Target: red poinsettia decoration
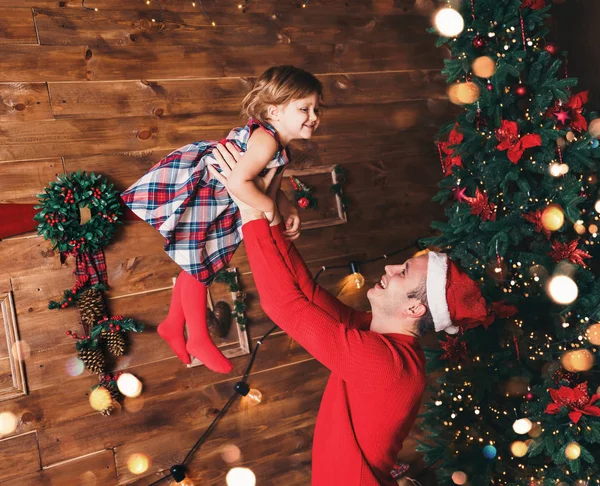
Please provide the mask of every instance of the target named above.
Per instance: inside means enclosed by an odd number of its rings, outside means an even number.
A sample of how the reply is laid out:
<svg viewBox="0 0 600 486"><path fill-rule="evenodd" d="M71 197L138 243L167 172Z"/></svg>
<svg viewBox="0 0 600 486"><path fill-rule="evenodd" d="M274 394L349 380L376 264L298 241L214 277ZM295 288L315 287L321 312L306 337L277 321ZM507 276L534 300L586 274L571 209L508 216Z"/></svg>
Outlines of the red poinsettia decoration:
<svg viewBox="0 0 600 486"><path fill-rule="evenodd" d="M467 188L463 188L457 187L452 190L454 198L459 202L463 202L467 197L465 194Z"/></svg>
<svg viewBox="0 0 600 486"><path fill-rule="evenodd" d="M443 160L444 172L446 177L451 174L453 166L462 166L462 158L458 155L454 156L455 148L450 148L463 142L464 137L462 133L458 132L457 128L456 124L449 134L449 138L447 142L439 142L439 148L446 156Z"/></svg>
<svg viewBox="0 0 600 486"><path fill-rule="evenodd" d="M572 388L562 386L558 389L548 389L554 403L550 403L546 408L545 413L550 414L557 414L565 407L570 410L568 415L572 422L577 424L583 415L590 415L600 417L600 407L592 405L600 399L600 395L594 394L590 399L587 382L579 384Z"/></svg>
<svg viewBox="0 0 600 486"><path fill-rule="evenodd" d="M510 161L515 164L520 160L525 150L529 148L540 146L542 145L541 137L537 134L527 134L519 138L518 124L513 121L503 120L501 126L495 131L496 137L500 142L496 149L503 151L508 150L507 154Z"/></svg>
<svg viewBox="0 0 600 486"><path fill-rule="evenodd" d="M496 220L496 204L489 202L487 194L483 193L477 187L475 197L464 197L464 199L471 208L471 214L480 216L481 220L485 221L489 220L494 221Z"/></svg>
<svg viewBox="0 0 600 486"><path fill-rule="evenodd" d="M558 123L564 127L568 126L572 129L581 132L587 130L588 126L587 120L582 114L584 106L588 101L589 97L589 92L588 90L572 95L566 104L559 100L555 104L555 105L548 110L546 114L547 117L555 117Z"/></svg>
<svg viewBox="0 0 600 486"><path fill-rule="evenodd" d="M526 8L528 7L534 10L538 10L543 8L546 6L545 1L546 0L523 0L522 3L521 8Z"/></svg>
<svg viewBox="0 0 600 486"><path fill-rule="evenodd" d="M549 230L545 229L542 223L542 212L539 210L534 211L536 212L523 214L523 218L534 225L536 233L542 232L547 239L550 240L551 233Z"/></svg>
<svg viewBox="0 0 600 486"><path fill-rule="evenodd" d="M583 109L584 105L588 102L589 96L589 91L586 90L577 94L572 96L568 101L567 105L572 111L572 117L571 128L572 128L580 132L587 130L588 126L587 120L585 118L582 114Z"/></svg>
<svg viewBox="0 0 600 486"><path fill-rule="evenodd" d="M583 250L577 248L579 241L580 240L576 239L566 243L562 243L558 241L553 241L552 246L553 250L548 254L557 262L564 260L568 260L580 266L585 266L584 260L587 259L592 258L590 254Z"/></svg>
<svg viewBox="0 0 600 486"><path fill-rule="evenodd" d="M439 359L446 359L454 363L466 362L468 358L468 353L467 346L465 341L461 341L459 337L452 337L448 335L445 341L441 341L441 346L445 353Z"/></svg>

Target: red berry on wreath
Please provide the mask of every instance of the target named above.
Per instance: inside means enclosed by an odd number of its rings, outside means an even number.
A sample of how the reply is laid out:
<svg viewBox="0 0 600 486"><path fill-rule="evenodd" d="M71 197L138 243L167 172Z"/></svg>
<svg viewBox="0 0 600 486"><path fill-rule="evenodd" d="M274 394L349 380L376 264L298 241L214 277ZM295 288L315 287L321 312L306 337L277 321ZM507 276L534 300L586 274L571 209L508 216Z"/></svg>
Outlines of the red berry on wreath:
<svg viewBox="0 0 600 486"><path fill-rule="evenodd" d="M118 332L121 328L121 326L120 325L116 325L116 329Z"/></svg>
<svg viewBox="0 0 600 486"><path fill-rule="evenodd" d="M303 208L304 209L308 207L310 203L308 199L305 197L301 197L297 202L299 207Z"/></svg>
<svg viewBox="0 0 600 486"><path fill-rule="evenodd" d="M71 335L72 333L72 331L68 330L66 331L66 335Z"/></svg>

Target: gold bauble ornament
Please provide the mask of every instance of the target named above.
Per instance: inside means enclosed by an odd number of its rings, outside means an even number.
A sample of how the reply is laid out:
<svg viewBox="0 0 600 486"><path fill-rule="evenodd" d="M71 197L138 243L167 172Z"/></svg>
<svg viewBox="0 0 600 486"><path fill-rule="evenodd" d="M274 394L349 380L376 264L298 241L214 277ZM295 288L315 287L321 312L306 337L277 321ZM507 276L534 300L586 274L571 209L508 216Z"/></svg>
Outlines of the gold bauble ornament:
<svg viewBox="0 0 600 486"><path fill-rule="evenodd" d="M581 453L581 449L578 443L574 442L572 442L566 447L565 452L565 456L570 460L574 460L578 459Z"/></svg>
<svg viewBox="0 0 600 486"><path fill-rule="evenodd" d="M566 352L561 358L561 364L567 371L575 373L587 371L592 368L594 361L594 356L588 349L579 349Z"/></svg>
<svg viewBox="0 0 600 486"><path fill-rule="evenodd" d="M543 226L546 230L553 231L557 231L563 226L565 218L563 209L557 204L551 204L546 207L542 213L541 221Z"/></svg>
<svg viewBox="0 0 600 486"><path fill-rule="evenodd" d="M467 481L467 476L464 472L460 471L456 471L452 474L451 478L455 485L464 485Z"/></svg>
<svg viewBox="0 0 600 486"><path fill-rule="evenodd" d="M490 78L495 73L496 69L496 62L491 58L487 56L482 56L475 59L472 65L472 69L475 75L482 78Z"/></svg>
<svg viewBox="0 0 600 486"><path fill-rule="evenodd" d="M600 138L600 118L596 118L589 123L588 127L588 131L593 138Z"/></svg>
<svg viewBox="0 0 600 486"><path fill-rule="evenodd" d="M525 442L521 441L516 441L511 444L510 450L514 457L523 457L527 454L528 448L527 444Z"/></svg>
<svg viewBox="0 0 600 486"><path fill-rule="evenodd" d="M460 103L465 104L470 104L475 103L479 99L480 93L479 87L475 83L471 82L466 82L458 85L457 97Z"/></svg>
<svg viewBox="0 0 600 486"><path fill-rule="evenodd" d="M586 332L586 336L590 343L594 345L600 345L600 324L594 324L589 327L588 328Z"/></svg>

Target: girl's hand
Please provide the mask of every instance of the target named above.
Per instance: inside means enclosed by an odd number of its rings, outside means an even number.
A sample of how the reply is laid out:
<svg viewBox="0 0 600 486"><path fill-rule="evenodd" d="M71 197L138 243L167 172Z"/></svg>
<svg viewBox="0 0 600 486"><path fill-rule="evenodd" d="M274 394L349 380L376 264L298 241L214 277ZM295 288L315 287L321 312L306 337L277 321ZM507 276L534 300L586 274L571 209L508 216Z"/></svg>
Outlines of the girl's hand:
<svg viewBox="0 0 600 486"><path fill-rule="evenodd" d="M282 233L291 241L296 240L300 235L300 224L301 222L297 211L292 211L285 219L285 231Z"/></svg>

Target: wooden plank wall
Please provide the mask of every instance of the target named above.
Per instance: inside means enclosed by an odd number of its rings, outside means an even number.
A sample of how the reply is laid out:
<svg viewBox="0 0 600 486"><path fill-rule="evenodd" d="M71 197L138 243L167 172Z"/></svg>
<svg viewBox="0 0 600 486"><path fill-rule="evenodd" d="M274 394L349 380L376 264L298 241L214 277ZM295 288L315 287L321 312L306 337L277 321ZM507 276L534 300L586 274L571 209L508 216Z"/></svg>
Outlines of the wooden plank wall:
<svg viewBox="0 0 600 486"><path fill-rule="evenodd" d="M562 0L552 7L551 37L556 43L560 49L568 52L568 74L579 79L579 90L590 90L589 108L597 112L600 110L600 51L596 48L597 42L595 37L597 24L600 19L600 3L592 0Z"/></svg>
<svg viewBox="0 0 600 486"><path fill-rule="evenodd" d="M292 63L315 72L326 86L327 113L314 140L294 144L295 168L342 164L348 171L349 223L305 232L297 244L312 268L378 256L408 245L429 233L429 224L441 211L430 201L441 173L433 141L438 126L449 117L440 70L443 60L427 32L432 0L314 0L304 9L300 1L254 0L243 11L237 8L238 0L206 0L203 5L216 23L215 28L189 0L162 0L164 22L155 0L88 0L85 5L98 11L82 9L80 0L0 0L0 202L31 203L46 184L63 171L87 170L108 175L120 190L126 188L162 157L179 146L196 140L221 138L232 127L244 122L238 115L240 102L254 77L274 63ZM62 263L49 244L32 233L0 241L0 291L14 291L20 335L28 346L25 362L30 395L0 403L0 411L13 411L21 421L15 433L0 440L1 484L148 484L182 457L227 399L247 362L247 357L236 358L234 372L222 377L201 367L188 369L177 361L154 331L168 311L171 278L180 270L162 251L162 237L143 222L126 223L106 252L110 286L110 310L145 321L147 331L134 337L130 354L119 361L117 368L135 373L145 385L143 396L126 402L123 411L107 419L89 408L87 394L95 378L87 373L72 376L73 343L65 337L65 330L77 328L77 310L49 311L46 303L73 284L73 261ZM310 451L316 411L329 372L281 332L262 346L250 384L263 391L264 403L249 411L236 404L191 463L193 475L202 484L225 484L224 477L232 464L252 467L260 485L308 485L310 481ZM320 279L326 287L357 307L366 308L365 289L354 293L343 283L345 271L330 271ZM253 297L249 310L249 332L254 343L271 325ZM256 295L243 246L233 261L250 296ZM127 460L134 452L149 456L150 466L142 476L128 471ZM240 448L241 458L230 465L223 460L223 447L232 445ZM380 278L383 265L372 264L362 270L370 285ZM414 461L414 441L408 441L407 457ZM411 252L396 256L393 261L404 260Z"/></svg>

